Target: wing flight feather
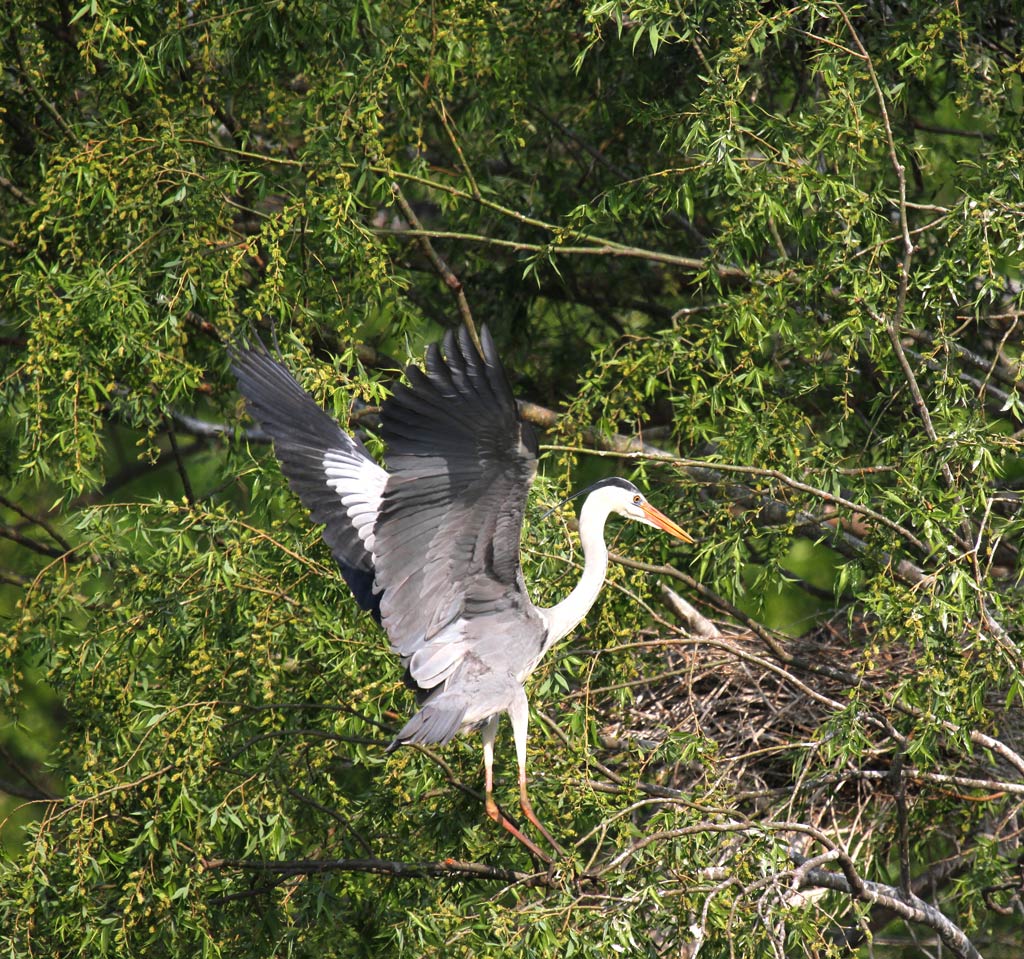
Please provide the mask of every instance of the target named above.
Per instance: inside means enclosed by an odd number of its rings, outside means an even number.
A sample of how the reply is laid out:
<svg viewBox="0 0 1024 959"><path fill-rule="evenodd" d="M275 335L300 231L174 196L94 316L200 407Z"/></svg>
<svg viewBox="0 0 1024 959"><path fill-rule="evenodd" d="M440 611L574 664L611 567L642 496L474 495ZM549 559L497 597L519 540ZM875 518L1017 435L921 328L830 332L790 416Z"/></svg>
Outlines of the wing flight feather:
<svg viewBox="0 0 1024 959"><path fill-rule="evenodd" d="M407 372L408 386L400 386L381 408L381 422L389 475L374 533L373 559L381 598L382 621L392 644L420 688L432 688L451 676L478 639L483 619L500 614L527 617L534 615L522 582L519 563L520 535L527 496L536 468L536 444L531 427L522 422L490 334L481 330L482 356L464 328L445 337L443 357L436 345L428 348L425 372L411 366Z"/></svg>
<svg viewBox="0 0 1024 959"><path fill-rule="evenodd" d="M358 440L346 434L297 382L287 368L268 353L262 342L231 348L232 369L253 417L273 440L276 455L289 484L317 522L325 524L324 536L359 604L379 618L379 598L374 589L373 532L388 474L372 459Z"/></svg>
<svg viewBox="0 0 1024 959"><path fill-rule="evenodd" d="M285 476L316 522L325 524L324 536L360 604L377 615L415 685L424 691L436 690L473 660L480 669L496 655L503 661L506 638L513 631L525 642L542 640L543 627L527 596L520 569L519 550L525 503L536 469L536 441L531 427L522 421L489 331L481 329L481 354L463 327L457 336L446 334L443 355L435 343L428 349L424 371L411 365L407 370L408 386L399 386L381 408L381 427L390 475L312 399L261 343L231 349L233 371L251 412L272 439Z"/></svg>

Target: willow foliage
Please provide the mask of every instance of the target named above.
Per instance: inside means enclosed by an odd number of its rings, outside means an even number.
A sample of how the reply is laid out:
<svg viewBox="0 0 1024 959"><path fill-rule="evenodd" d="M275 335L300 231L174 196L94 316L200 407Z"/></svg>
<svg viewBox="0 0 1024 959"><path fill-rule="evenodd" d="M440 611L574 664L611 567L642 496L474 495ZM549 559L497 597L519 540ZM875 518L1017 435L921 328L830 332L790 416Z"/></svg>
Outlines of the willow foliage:
<svg viewBox="0 0 1024 959"><path fill-rule="evenodd" d="M0 94L0 689L1 945L8 956L689 955L724 956L928 955L1017 956L1022 944L1021 806L1024 793L1020 547L1024 34L1015 4L668 2L277 2L10 2L5 6ZM527 521L523 563L537 603L551 603L571 589L580 562L569 526L541 513L569 488L610 471L628 474L699 539L692 549L611 527L618 563L603 601L534 676L530 767L535 808L571 853L547 871L482 815L479 743L470 736L439 752L382 752L412 704L382 636L357 607L240 405L223 344L251 327L264 331L317 398L375 445L374 409L408 360L467 316L489 325L548 448ZM499 743L499 799L515 805L511 742Z"/></svg>

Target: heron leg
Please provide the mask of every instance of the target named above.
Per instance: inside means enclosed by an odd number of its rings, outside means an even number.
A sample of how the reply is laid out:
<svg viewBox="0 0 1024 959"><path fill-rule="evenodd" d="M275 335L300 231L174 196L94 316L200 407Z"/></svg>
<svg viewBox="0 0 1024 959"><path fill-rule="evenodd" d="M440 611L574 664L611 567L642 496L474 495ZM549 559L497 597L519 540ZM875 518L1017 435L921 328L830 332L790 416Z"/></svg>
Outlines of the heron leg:
<svg viewBox="0 0 1024 959"><path fill-rule="evenodd" d="M512 724L517 758L520 799L520 805L523 813L560 857L565 858L566 852L537 817L528 798L526 772L526 750L529 715L528 704L525 693L521 691L521 696L516 698L509 712L510 719Z"/></svg>
<svg viewBox="0 0 1024 959"><path fill-rule="evenodd" d="M498 723L498 715L489 719L482 732L485 773L485 807L488 817L505 829L530 851L536 857L550 866L553 860L505 817L497 805L493 797L493 755Z"/></svg>

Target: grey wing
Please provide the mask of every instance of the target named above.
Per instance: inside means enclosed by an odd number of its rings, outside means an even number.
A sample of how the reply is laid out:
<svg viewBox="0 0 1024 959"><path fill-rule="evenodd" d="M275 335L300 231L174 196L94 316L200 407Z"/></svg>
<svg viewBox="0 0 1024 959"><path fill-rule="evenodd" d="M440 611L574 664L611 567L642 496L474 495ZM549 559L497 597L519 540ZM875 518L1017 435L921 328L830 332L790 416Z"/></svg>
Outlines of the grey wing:
<svg viewBox="0 0 1024 959"><path fill-rule="evenodd" d="M298 495L315 522L325 524L324 537L359 604L379 618L379 597L375 591L372 552L374 545L374 529L388 474L373 460L359 441L347 435L298 383L286 367L271 356L261 342L253 346L236 346L230 350L233 371L251 414L273 440L275 452L291 488Z"/></svg>
<svg viewBox="0 0 1024 959"><path fill-rule="evenodd" d="M522 422L489 331L481 329L482 356L462 328L457 339L450 332L445 338L443 359L435 344L428 349L425 373L412 366L407 371L409 386L400 386L381 408L381 429L390 473L381 504L372 551L378 587L382 590L381 615L392 646L420 690L433 689L453 676L468 654L505 649L511 659L531 660L539 651L510 649L517 627L522 628L521 640L537 645L544 633L524 587L519 560L520 535L527 496L536 470L536 443L531 427Z"/></svg>

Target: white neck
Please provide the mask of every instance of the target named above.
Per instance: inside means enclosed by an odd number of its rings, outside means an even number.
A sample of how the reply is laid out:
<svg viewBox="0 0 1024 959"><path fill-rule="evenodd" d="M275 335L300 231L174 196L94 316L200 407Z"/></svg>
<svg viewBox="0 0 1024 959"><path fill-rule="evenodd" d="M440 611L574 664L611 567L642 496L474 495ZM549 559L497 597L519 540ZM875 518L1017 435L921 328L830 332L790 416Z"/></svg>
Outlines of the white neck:
<svg viewBox="0 0 1024 959"><path fill-rule="evenodd" d="M604 539L604 525L611 508L607 501L600 495L592 494L586 499L580 514L579 529L584 559L584 569L578 584L564 600L552 607L539 610L547 624L548 634L545 643L545 649L569 633L585 616L597 598L603 585L608 563L608 552Z"/></svg>

